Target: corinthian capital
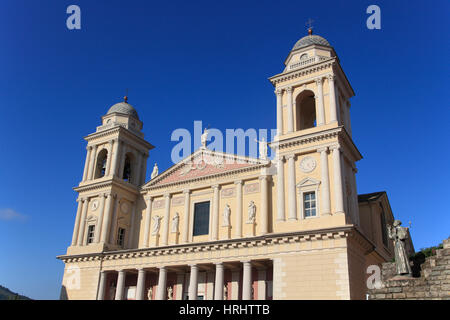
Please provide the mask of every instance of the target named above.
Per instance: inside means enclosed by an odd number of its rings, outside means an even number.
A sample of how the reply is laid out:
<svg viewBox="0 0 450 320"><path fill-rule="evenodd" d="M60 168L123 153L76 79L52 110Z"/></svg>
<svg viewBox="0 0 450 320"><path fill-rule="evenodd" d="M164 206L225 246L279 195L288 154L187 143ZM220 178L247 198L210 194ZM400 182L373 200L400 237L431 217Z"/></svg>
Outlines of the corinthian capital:
<svg viewBox="0 0 450 320"><path fill-rule="evenodd" d="M331 74L330 73L327 77L329 81L333 81L334 82L336 78L335 75Z"/></svg>
<svg viewBox="0 0 450 320"><path fill-rule="evenodd" d="M275 93L277 96L281 96L282 94L282 89L277 89L276 88Z"/></svg>
<svg viewBox="0 0 450 320"><path fill-rule="evenodd" d="M285 89L288 94L289 92L289 94L293 92L293 88L292 87L288 87Z"/></svg>
<svg viewBox="0 0 450 320"><path fill-rule="evenodd" d="M322 78L317 78L315 79L316 85L321 85L322 83Z"/></svg>

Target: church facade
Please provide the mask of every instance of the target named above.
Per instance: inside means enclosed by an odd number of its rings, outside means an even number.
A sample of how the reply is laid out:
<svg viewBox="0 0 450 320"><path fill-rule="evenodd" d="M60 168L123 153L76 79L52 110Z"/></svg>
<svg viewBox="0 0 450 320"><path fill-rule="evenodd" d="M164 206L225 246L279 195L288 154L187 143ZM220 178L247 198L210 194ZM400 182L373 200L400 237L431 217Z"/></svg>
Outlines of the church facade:
<svg viewBox="0 0 450 320"><path fill-rule="evenodd" d="M87 136L87 152L82 180L75 190L79 195L72 240L66 254L58 257L65 265L61 298L113 300L133 299L146 300L217 299L221 300L314 299L364 299L367 291L367 267L393 259L393 248L386 236L386 228L394 219L386 192L358 195L355 176L357 163L362 157L353 141L350 117L350 99L354 93L333 48L327 40L311 32L296 43L286 59L284 70L269 79L275 88L277 135L269 145L276 153L271 161L263 151L257 159L209 150L205 143L191 155L160 174L154 173L151 180L146 183L147 160L153 146L144 139L141 122L137 112L126 100L111 107L94 133Z"/></svg>

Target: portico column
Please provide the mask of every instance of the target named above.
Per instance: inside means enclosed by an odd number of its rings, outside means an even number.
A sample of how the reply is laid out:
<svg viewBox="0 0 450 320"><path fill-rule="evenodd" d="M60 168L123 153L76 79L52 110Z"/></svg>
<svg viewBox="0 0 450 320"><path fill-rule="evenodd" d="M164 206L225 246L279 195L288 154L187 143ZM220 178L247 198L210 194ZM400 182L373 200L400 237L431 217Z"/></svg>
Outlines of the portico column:
<svg viewBox="0 0 450 320"><path fill-rule="evenodd" d="M262 176L260 177L259 177L261 188L261 195L260 193L261 199L260 198L261 203L261 218L260 225L261 223L260 235L264 235L268 233L268 176Z"/></svg>
<svg viewBox="0 0 450 320"><path fill-rule="evenodd" d="M336 122L337 120L337 108L336 103L335 84L335 76L333 75L328 75L329 92L330 110L330 122Z"/></svg>
<svg viewBox="0 0 450 320"><path fill-rule="evenodd" d="M151 219L152 205L153 200L152 197L149 196L145 198L145 199L147 203L145 218L144 237L144 244L143 242L144 247L149 247L149 240Z"/></svg>
<svg viewBox="0 0 450 320"><path fill-rule="evenodd" d="M285 219L285 197L284 176L284 156L278 156L277 165L277 220L280 221L284 221Z"/></svg>
<svg viewBox="0 0 450 320"><path fill-rule="evenodd" d="M320 152L321 165L321 209L321 215L329 215L331 212L330 189L329 180L328 157L327 155L328 147L323 147L325 148L320 148L316 151Z"/></svg>
<svg viewBox="0 0 450 320"><path fill-rule="evenodd" d="M296 197L296 187L295 180L296 182L295 169L295 155L289 155L285 157L288 159L288 215L288 219L291 220L296 220L297 218Z"/></svg>
<svg viewBox="0 0 450 320"><path fill-rule="evenodd" d="M88 177L89 180L92 180L93 178L94 173L95 169L95 159L98 146L96 144L91 151L91 156L89 164Z"/></svg>
<svg viewBox="0 0 450 320"><path fill-rule="evenodd" d="M145 292L145 284L146 272L143 268L139 268L141 269L138 269L138 275L136 289L136 295L135 299L138 300L144 300Z"/></svg>
<svg viewBox="0 0 450 320"><path fill-rule="evenodd" d="M252 291L251 262L249 261L243 261L243 267L242 294L242 299L245 300L252 300L252 296L251 295Z"/></svg>
<svg viewBox="0 0 450 320"><path fill-rule="evenodd" d="M287 133L289 133L293 132L294 128L294 120L293 111L292 96L293 88L291 87L289 87L286 89L287 95L288 120L288 124Z"/></svg>
<svg viewBox="0 0 450 320"><path fill-rule="evenodd" d="M78 246L83 246L84 232L86 221L86 217L88 206L89 200L87 199L83 199L83 206L81 218L80 222L80 226L78 236Z"/></svg>
<svg viewBox="0 0 450 320"><path fill-rule="evenodd" d="M77 199L78 205L76 216L75 223L72 240L71 245L72 246L76 245L78 237L79 228L80 224L81 214L84 202L84 200L79 198Z"/></svg>
<svg viewBox="0 0 450 320"><path fill-rule="evenodd" d="M241 180L235 182L236 188L236 196L237 200L236 207L236 230L235 235L238 239L242 237L242 207L243 203L242 190L243 181Z"/></svg>
<svg viewBox="0 0 450 320"><path fill-rule="evenodd" d="M156 300L165 300L166 298L166 287L167 275L167 271L165 267L160 267L159 270L159 276L157 289L156 296Z"/></svg>
<svg viewBox="0 0 450 320"><path fill-rule="evenodd" d="M318 120L317 125L319 126L325 124L325 114L323 98L323 89L322 78L318 78L316 79L316 83L318 90L318 97L317 95L318 101Z"/></svg>
<svg viewBox="0 0 450 320"><path fill-rule="evenodd" d="M222 263L216 263L215 283L214 298L216 300L222 300L224 299L223 295L224 281L224 268Z"/></svg>
<svg viewBox="0 0 450 320"><path fill-rule="evenodd" d="M106 279L106 271L102 270L100 273L100 279L98 291L97 298L97 300L104 300L105 291Z"/></svg>
<svg viewBox="0 0 450 320"><path fill-rule="evenodd" d="M331 147L332 152L333 163L334 191L335 213L344 213L343 204L343 188L342 183L341 160L341 153L339 144Z"/></svg>
<svg viewBox="0 0 450 320"><path fill-rule="evenodd" d="M85 181L87 178L87 176L89 168L90 155L91 155L92 146L87 146L89 147L86 147L87 152L86 154L85 165L83 173L82 181Z"/></svg>
<svg viewBox="0 0 450 320"><path fill-rule="evenodd" d="M114 141L115 140L111 140L109 143L109 149L107 157L106 169L105 176L108 176L110 173L111 162L113 153Z"/></svg>
<svg viewBox="0 0 450 320"><path fill-rule="evenodd" d="M280 89L276 89L278 90L275 90L277 101L277 134L278 136L283 135L283 115L282 96L282 90Z"/></svg>
<svg viewBox="0 0 450 320"><path fill-rule="evenodd" d="M189 300L197 300L198 290L198 269L197 265L190 265L190 273L189 292Z"/></svg>
<svg viewBox="0 0 450 320"><path fill-rule="evenodd" d="M102 227L101 225L102 230L101 235L101 240L102 244L107 242L110 225L111 217L111 210L112 194L107 194L106 197L107 197L106 202L105 212Z"/></svg>
<svg viewBox="0 0 450 320"><path fill-rule="evenodd" d="M124 290L125 280L126 276L126 272L123 270L119 270L118 273L117 287L116 289L115 300L123 300Z"/></svg>
<svg viewBox="0 0 450 320"><path fill-rule="evenodd" d="M219 214L219 185L213 185L212 187L214 191L213 198L213 208L212 227L212 240L218 240L218 236Z"/></svg>
<svg viewBox="0 0 450 320"><path fill-rule="evenodd" d="M169 228L170 212L170 202L171 196L170 194L166 194L165 197L165 212L163 221L164 223L163 234L162 241L162 245L167 245L168 243Z"/></svg>
<svg viewBox="0 0 450 320"><path fill-rule="evenodd" d="M102 229L102 224L104 216L105 195L106 194L100 194L101 200L100 199L99 215L97 225L95 228L95 233L94 242L97 243L100 241L100 237Z"/></svg>
<svg viewBox="0 0 450 320"><path fill-rule="evenodd" d="M119 139L115 139L113 145L113 150L111 154L112 164L111 169L108 173L108 175L116 175L117 173L118 156Z"/></svg>
<svg viewBox="0 0 450 320"><path fill-rule="evenodd" d="M183 234L183 243L188 243L189 235L189 218L190 212L189 214L190 208L190 190L184 190L183 192L185 197L184 202L184 215Z"/></svg>

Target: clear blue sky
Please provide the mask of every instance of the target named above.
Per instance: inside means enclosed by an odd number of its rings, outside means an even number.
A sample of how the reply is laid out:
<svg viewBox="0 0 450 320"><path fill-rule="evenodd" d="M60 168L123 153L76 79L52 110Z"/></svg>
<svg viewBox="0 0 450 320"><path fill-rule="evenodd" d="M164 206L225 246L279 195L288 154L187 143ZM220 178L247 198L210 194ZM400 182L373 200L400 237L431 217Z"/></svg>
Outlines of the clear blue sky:
<svg viewBox="0 0 450 320"><path fill-rule="evenodd" d="M150 154L149 169L156 160L163 171L171 165L170 152L175 143L170 141L171 132L177 128L193 129L193 120L199 120L223 131L227 128L274 128L276 124L275 94L267 78L282 71L284 60L295 42L306 33L305 23L308 18L315 19L315 33L324 36L334 47L356 95L352 100L351 114L354 140L364 157L358 164L357 180L359 193L387 190L394 215L406 224L412 220L411 231L416 249L437 244L450 235L449 188L450 175L448 167L450 161L449 126L449 25L450 3L444 0L426 1L159 1L3 0L0 4L0 108L1 112L0 141L0 284L36 299L58 299L64 264L54 256L64 254L71 238L76 210L76 193L71 189L80 182L86 153L83 137L93 132L110 106L123 98L125 88L129 88L129 102L134 105L143 121L146 139L157 147ZM66 27L66 7L72 4L80 5L82 14L80 31L69 31ZM381 30L367 30L365 9L372 3L381 7Z"/></svg>

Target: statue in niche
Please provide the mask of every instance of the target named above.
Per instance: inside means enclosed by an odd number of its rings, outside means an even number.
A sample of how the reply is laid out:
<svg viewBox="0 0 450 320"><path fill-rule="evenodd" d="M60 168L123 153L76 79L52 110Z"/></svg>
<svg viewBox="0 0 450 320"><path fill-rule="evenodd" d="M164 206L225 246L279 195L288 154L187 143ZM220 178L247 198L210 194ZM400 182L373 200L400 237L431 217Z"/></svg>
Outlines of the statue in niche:
<svg viewBox="0 0 450 320"><path fill-rule="evenodd" d="M261 141L260 141L256 139L255 140L259 145L259 158L265 160L267 159L268 151L268 142L266 142L264 137L263 136Z"/></svg>
<svg viewBox="0 0 450 320"><path fill-rule="evenodd" d="M228 288L226 284L225 283L223 290L223 300L228 300Z"/></svg>
<svg viewBox="0 0 450 320"><path fill-rule="evenodd" d="M167 294L168 300L173 300L173 290L171 286L170 285L167 289Z"/></svg>
<svg viewBox="0 0 450 320"><path fill-rule="evenodd" d="M149 289L148 288L147 296L148 300L152 300L153 296L153 288L151 285Z"/></svg>
<svg viewBox="0 0 450 320"><path fill-rule="evenodd" d="M256 206L254 202L255 201L250 201L248 208L248 219L247 223L255 223L256 215Z"/></svg>
<svg viewBox="0 0 450 320"><path fill-rule="evenodd" d="M173 233L177 233L178 231L179 220L179 216L178 212L176 212L174 217L172 219L172 225L171 232Z"/></svg>
<svg viewBox="0 0 450 320"><path fill-rule="evenodd" d="M405 247L405 242L408 237L407 227L401 227L401 221L395 220L393 223L393 225L387 226L387 229L389 238L393 240L394 244L395 260L396 266L396 270L398 275L404 275L411 276L412 273Z"/></svg>
<svg viewBox="0 0 450 320"><path fill-rule="evenodd" d="M201 136L201 140L202 148L206 148L207 139L208 135L208 130L209 129L205 128L203 134Z"/></svg>
<svg viewBox="0 0 450 320"><path fill-rule="evenodd" d="M161 217L157 215L153 217L152 217L154 224L153 223L152 235L156 235L158 232L160 228L160 222L162 218L163 217Z"/></svg>
<svg viewBox="0 0 450 320"><path fill-rule="evenodd" d="M154 179L157 175L158 177L158 168L157 163L155 163L153 169L152 173L151 174L151 179Z"/></svg>
<svg viewBox="0 0 450 320"><path fill-rule="evenodd" d="M230 221L231 209L229 205L227 203L224 209L223 216L223 226L225 227L229 227L230 225Z"/></svg>

